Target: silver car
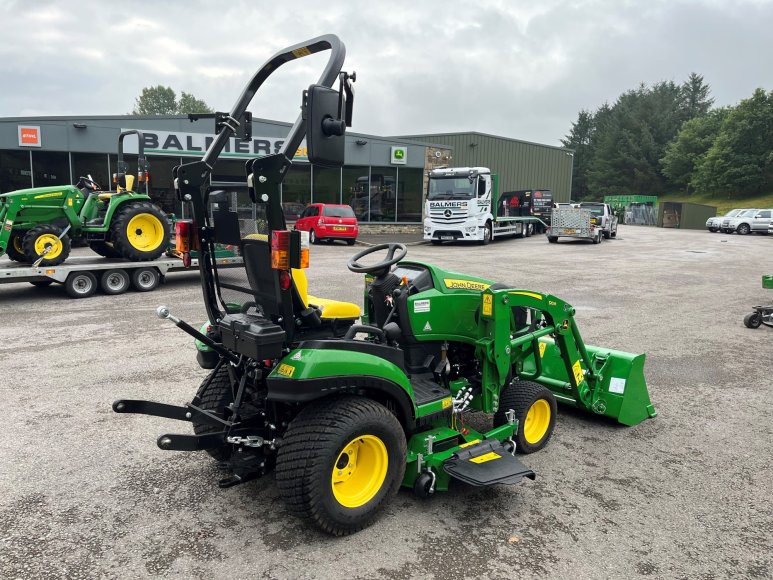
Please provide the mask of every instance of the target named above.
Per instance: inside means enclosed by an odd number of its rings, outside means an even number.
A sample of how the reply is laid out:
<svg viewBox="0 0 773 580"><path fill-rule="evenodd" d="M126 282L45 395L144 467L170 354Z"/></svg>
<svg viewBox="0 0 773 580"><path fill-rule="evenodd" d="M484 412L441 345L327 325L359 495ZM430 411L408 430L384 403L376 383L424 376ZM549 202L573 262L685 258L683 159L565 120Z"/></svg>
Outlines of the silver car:
<svg viewBox="0 0 773 580"><path fill-rule="evenodd" d="M740 213L736 216L728 220L723 218L721 229L725 233L731 233L734 231L741 235L745 235L754 232L767 234L770 224L773 219L773 209L751 209Z"/></svg>
<svg viewBox="0 0 773 580"><path fill-rule="evenodd" d="M711 233L718 232L721 228L721 224L723 219L737 216L740 212L746 211L747 208L743 208L739 209L733 209L723 216L717 216L709 218L706 222L706 227Z"/></svg>

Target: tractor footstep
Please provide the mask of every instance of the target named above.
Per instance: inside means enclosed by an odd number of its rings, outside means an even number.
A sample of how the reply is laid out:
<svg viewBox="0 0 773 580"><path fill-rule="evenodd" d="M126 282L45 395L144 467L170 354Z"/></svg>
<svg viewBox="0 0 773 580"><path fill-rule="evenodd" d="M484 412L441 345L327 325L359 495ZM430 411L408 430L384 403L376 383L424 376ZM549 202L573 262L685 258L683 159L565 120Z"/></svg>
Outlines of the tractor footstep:
<svg viewBox="0 0 773 580"><path fill-rule="evenodd" d="M496 440L486 440L474 446L459 450L450 458L444 462L444 470L454 478L474 486L485 486L497 484L516 484L526 477L535 480L535 472L525 466L515 457L511 455L506 444Z"/></svg>

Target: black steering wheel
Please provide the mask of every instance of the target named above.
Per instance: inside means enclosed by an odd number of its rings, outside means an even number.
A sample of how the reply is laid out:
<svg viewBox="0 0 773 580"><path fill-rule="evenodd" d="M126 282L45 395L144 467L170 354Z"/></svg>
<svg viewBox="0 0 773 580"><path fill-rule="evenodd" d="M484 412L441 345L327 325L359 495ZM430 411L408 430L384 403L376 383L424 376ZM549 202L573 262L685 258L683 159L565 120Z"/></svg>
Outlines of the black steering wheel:
<svg viewBox="0 0 773 580"><path fill-rule="evenodd" d="M86 187L92 190L92 191L96 191L100 189L99 185L94 181L90 177L80 176L78 181L76 187L80 188L82 187Z"/></svg>
<svg viewBox="0 0 773 580"><path fill-rule="evenodd" d="M366 249L353 256L348 262L347 266L350 271L357 273L369 273L377 276L388 272L391 266L397 263L407 255L407 248L404 244L396 243L384 243ZM385 260L372 265L360 265L359 260L371 254L378 252L383 250L387 250L387 255Z"/></svg>

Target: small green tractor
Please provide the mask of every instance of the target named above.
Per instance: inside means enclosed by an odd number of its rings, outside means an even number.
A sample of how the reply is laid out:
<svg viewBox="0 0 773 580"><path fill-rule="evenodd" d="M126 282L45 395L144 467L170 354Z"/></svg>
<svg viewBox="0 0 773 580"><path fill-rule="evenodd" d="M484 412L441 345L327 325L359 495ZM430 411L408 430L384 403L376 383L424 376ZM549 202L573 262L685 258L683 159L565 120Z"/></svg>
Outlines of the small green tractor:
<svg viewBox="0 0 773 580"><path fill-rule="evenodd" d="M120 133L117 171L115 175L116 191L104 191L89 177L80 177L76 185L53 186L20 190L0 195L0 256L6 253L11 260L45 266L53 266L63 263L70 254L72 238L83 238L96 253L109 258L123 258L135 261L155 260L167 249L170 227L169 220L159 207L153 204L147 192L147 162L144 155L144 139L140 131L131 130ZM125 136L136 134L139 141L138 172L137 181L145 183L146 193L133 192L134 176L128 174L128 165L123 158L123 143Z"/></svg>
<svg viewBox="0 0 773 580"><path fill-rule="evenodd" d="M199 365L211 371L189 404L182 406L132 399L114 401L114 412L137 413L191 422L194 434L163 434L156 443L163 450L206 451L225 472L220 485L225 488L274 471L278 489L290 512L308 519L334 536L353 533L370 524L402 485L425 498L457 481L476 486L516 483L536 475L515 456L544 449L554 431L558 401L631 426L656 415L643 377L644 356L584 345L575 321L575 309L551 294L515 288L408 259L403 244L385 244L363 250L348 261L349 270L364 274L364 306L312 296L303 268L308 266L308 241L300 232L287 230L280 202L280 185L305 134L311 163L332 167L343 165L345 128L351 124L354 76L342 71L345 50L338 38L329 34L278 52L258 70L229 114L202 160L176 167L174 175L179 197L192 205L193 224L177 234L190 236L178 247L198 249L205 307L210 322L200 332L162 307L157 312L196 339ZM234 211L224 207L208 213L208 178L220 153L242 123L247 106L266 78L283 64L325 50L332 51L319 83L304 91L301 114L279 153L247 161L246 174L251 199L266 214L265 231L249 231ZM219 269L213 256L216 243L239 245L244 268ZM339 90L330 88L338 78Z"/></svg>

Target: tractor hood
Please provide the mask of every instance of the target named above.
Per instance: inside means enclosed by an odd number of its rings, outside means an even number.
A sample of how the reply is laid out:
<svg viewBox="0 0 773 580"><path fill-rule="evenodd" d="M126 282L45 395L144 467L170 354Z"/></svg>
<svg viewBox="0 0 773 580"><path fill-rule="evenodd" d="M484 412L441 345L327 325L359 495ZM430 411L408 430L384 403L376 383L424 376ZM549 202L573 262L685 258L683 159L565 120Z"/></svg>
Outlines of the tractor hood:
<svg viewBox="0 0 773 580"><path fill-rule="evenodd" d="M42 203L47 204L54 200L60 200L65 198L68 193L74 190L79 191L73 185L62 185L58 186L53 186L23 189L0 194L0 199L4 200L9 198L26 197L33 203Z"/></svg>

